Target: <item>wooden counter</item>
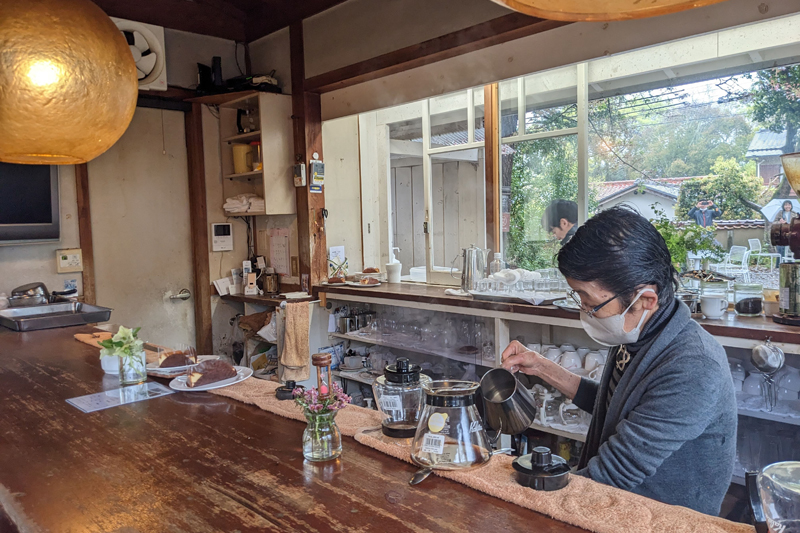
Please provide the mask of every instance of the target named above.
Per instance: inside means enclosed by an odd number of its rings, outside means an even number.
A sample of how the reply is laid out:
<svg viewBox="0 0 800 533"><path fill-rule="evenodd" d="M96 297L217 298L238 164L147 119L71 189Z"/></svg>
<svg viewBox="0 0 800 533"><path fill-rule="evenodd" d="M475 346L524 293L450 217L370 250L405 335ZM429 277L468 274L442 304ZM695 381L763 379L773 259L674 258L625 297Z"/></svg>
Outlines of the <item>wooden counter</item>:
<svg viewBox="0 0 800 533"><path fill-rule="evenodd" d="M500 318L579 328L581 327L577 313L563 310L553 306L536 306L525 304L491 302L456 296L449 296L444 293L446 287L411 283L390 284L384 283L377 287L365 288L349 286L314 286L314 294L323 293L328 297L334 299L338 296L371 302L391 304L395 302L423 308L434 306L442 306L441 310L486 316L495 316ZM731 309L722 320L698 319L698 323L714 336L742 342L721 342L729 346L748 347L769 337L776 343L787 345L793 353L800 352L800 327L796 327L778 324L765 317L738 317Z"/></svg>
<svg viewBox="0 0 800 533"><path fill-rule="evenodd" d="M182 393L87 414L64 402L67 398L118 388L116 376L104 377L98 361L98 351L71 338L74 333L91 331L85 327L18 333L0 327L0 389L3 402L0 411L0 504L23 532L31 523L52 532L150 532L377 531L499 531L576 532L580 530L433 475L417 488L407 484L415 468L344 437L344 452L339 461L315 464L304 462L301 451L301 437L304 425L229 399L205 393ZM8 531L7 522L0 511L0 530Z"/></svg>

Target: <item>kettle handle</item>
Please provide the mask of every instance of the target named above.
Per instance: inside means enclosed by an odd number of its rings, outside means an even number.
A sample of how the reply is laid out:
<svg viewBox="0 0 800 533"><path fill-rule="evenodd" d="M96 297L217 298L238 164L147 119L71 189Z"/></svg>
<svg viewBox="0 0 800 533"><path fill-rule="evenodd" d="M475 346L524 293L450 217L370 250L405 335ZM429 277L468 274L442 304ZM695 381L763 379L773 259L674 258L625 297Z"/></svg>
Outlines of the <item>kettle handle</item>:
<svg viewBox="0 0 800 533"><path fill-rule="evenodd" d="M746 487L748 494L749 500L755 528L757 533L769 533L769 529L767 525L757 484L757 480L758 472L745 472Z"/></svg>

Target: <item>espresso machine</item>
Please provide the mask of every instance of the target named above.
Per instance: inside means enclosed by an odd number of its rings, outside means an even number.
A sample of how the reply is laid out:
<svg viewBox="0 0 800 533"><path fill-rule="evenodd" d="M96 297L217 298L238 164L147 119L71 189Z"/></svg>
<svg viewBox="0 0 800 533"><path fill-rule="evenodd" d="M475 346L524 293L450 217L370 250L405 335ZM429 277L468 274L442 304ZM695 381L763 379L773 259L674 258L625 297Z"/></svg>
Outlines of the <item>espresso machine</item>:
<svg viewBox="0 0 800 533"><path fill-rule="evenodd" d="M778 297L780 315L774 315L772 320L777 323L800 326L800 262L782 262L780 266L779 299ZM773 224L770 231L771 243L776 246L788 246L796 258L800 258L800 219L794 217L790 223L781 223ZM800 152L782 155L781 158L782 164L787 179L794 192L800 191Z"/></svg>

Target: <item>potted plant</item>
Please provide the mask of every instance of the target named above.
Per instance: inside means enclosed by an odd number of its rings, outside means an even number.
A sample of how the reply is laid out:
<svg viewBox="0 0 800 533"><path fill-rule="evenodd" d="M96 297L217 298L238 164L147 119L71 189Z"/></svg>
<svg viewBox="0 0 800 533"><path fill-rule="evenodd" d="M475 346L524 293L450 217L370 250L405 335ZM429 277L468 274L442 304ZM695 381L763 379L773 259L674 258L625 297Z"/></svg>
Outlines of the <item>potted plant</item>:
<svg viewBox="0 0 800 533"><path fill-rule="evenodd" d="M713 227L705 228L695 225L691 225L687 227L680 227L667 217L664 211L660 209L655 204L651 206L656 216L651 222L664 239L671 255L672 261L680 273L688 262L688 252L698 253L703 252L703 261L706 265L710 260L720 261L724 254L724 250L717 242L715 238L715 231Z"/></svg>
<svg viewBox="0 0 800 533"><path fill-rule="evenodd" d="M118 332L110 339L97 343L101 346L100 357L117 357L119 361L119 379L121 385L129 385L143 383L146 379L146 356L143 343L137 336L140 328L131 329L120 326Z"/></svg>
<svg viewBox="0 0 800 533"><path fill-rule="evenodd" d="M337 383L333 383L330 392L324 384L319 389L313 388L306 390L297 387L293 392L296 404L303 408L308 424L303 434L303 454L307 460L316 462L334 459L340 456L342 449L340 431L334 419L338 411L350 403L351 397L345 394Z"/></svg>

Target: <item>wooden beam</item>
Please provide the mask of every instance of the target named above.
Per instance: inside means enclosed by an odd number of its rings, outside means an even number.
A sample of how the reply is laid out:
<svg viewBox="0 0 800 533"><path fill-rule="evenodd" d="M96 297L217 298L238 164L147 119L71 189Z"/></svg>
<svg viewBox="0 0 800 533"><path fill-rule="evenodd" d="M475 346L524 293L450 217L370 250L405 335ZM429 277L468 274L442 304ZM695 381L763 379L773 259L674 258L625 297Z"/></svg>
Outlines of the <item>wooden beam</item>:
<svg viewBox="0 0 800 533"><path fill-rule="evenodd" d="M501 241L500 233L501 227L500 198L500 172L499 155L500 151L499 138L499 121L500 123L498 84L494 83L484 87L484 120L485 142L485 197L487 247L494 252L499 252Z"/></svg>
<svg viewBox="0 0 800 533"><path fill-rule="evenodd" d="M96 295L92 232L89 187L88 178L88 165L84 163L75 166L79 239L83 262L82 282L83 286L83 301L88 304L96 305Z"/></svg>
<svg viewBox="0 0 800 533"><path fill-rule="evenodd" d="M560 27L571 23L539 19L517 13L513 13L489 21L391 52L370 59L321 74L305 80L305 90L324 93L405 71L488 47Z"/></svg>
<svg viewBox="0 0 800 533"><path fill-rule="evenodd" d="M344 2L345 0L261 0L259 8L250 11L246 28L247 42L251 42L276 31L294 24Z"/></svg>
<svg viewBox="0 0 800 533"><path fill-rule="evenodd" d="M290 25L291 76L292 82L292 109L293 117L295 158L296 162L304 162L308 166L313 154L317 152L319 160L323 160L321 106L319 94L306 92L304 87L305 75L302 21ZM312 287L327 278L327 249L323 211L325 207L324 185L321 193L310 192L311 177L308 171L307 187L296 188L296 196L301 288L310 291Z"/></svg>
<svg viewBox="0 0 800 533"><path fill-rule="evenodd" d="M189 190L190 224L192 245L195 324L196 337L195 342L198 353L213 353L210 280L209 263L207 209L204 161L202 121L202 105L194 102L190 111L185 113L185 128L187 151Z"/></svg>

